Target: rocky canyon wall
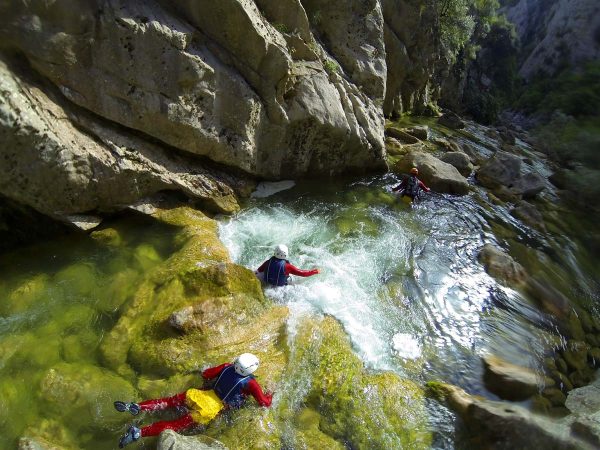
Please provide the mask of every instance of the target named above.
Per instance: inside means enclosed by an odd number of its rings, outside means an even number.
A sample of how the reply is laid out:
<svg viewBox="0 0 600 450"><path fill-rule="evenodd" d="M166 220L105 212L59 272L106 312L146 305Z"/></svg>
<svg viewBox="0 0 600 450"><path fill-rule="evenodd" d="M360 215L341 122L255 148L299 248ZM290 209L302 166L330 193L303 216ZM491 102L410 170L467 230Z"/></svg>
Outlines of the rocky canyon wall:
<svg viewBox="0 0 600 450"><path fill-rule="evenodd" d="M0 66L0 130L1 136L0 195L58 219L82 212L111 212L158 191L177 190L219 212L235 211L239 194L248 189L248 177L275 179L320 176L385 169L384 116L419 109L431 101L430 78L437 58L433 35L424 22L421 5L405 0L297 0L143 1L108 0L0 1L0 50L4 61Z"/></svg>

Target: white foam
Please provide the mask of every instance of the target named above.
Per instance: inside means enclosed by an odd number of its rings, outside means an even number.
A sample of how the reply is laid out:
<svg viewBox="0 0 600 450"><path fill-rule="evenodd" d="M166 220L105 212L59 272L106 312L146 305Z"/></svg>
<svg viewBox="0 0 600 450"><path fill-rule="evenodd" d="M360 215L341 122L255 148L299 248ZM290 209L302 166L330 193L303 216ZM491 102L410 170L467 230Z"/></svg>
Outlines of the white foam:
<svg viewBox="0 0 600 450"><path fill-rule="evenodd" d="M407 333L396 333L392 339L392 347L396 355L402 358L409 359L416 359L420 357L422 353L421 346L415 337Z"/></svg>

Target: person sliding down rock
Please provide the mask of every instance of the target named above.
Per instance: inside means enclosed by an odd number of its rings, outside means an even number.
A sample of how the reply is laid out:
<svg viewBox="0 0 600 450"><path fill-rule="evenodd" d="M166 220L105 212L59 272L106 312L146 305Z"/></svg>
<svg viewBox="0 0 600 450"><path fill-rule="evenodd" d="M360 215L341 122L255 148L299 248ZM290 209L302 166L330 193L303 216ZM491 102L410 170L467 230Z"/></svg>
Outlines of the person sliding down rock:
<svg viewBox="0 0 600 450"><path fill-rule="evenodd" d="M206 425L224 409L241 407L248 395L252 395L260 406L269 407L272 401L272 393L263 393L262 389L256 380L252 375L259 366L259 360L254 354L244 353L235 359L234 363L225 363L218 366L206 369L202 373L203 380L215 380L210 390L189 389L185 392L169 397L144 401L139 403L128 403L121 401L114 402L115 409L120 412L127 411L136 416L141 411L157 411L169 408L183 408L187 413L176 420L156 422L150 425L139 428L135 426L130 426L127 432L119 441L119 449L143 437L159 435L163 430L170 429L178 432L196 425Z"/></svg>
<svg viewBox="0 0 600 450"><path fill-rule="evenodd" d="M416 198L421 190L427 192L431 191L422 181L417 178L418 172L417 168L413 167L410 171L410 176L403 179L403 181L397 186L391 189L393 192L401 190L401 195L402 199L411 202Z"/></svg>
<svg viewBox="0 0 600 450"><path fill-rule="evenodd" d="M287 260L288 254L288 247L282 244L275 246L274 255L260 266L255 273L262 282L274 286L284 286L288 284L290 275L297 275L303 277L308 277L320 273L319 269L315 268L310 270L303 270L299 269L293 265Z"/></svg>

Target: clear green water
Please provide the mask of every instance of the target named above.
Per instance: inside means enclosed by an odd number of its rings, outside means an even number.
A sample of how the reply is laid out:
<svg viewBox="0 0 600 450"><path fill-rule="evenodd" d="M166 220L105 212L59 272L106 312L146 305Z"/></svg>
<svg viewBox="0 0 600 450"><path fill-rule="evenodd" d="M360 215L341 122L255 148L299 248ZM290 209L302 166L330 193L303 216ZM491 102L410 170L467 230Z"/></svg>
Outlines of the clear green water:
<svg viewBox="0 0 600 450"><path fill-rule="evenodd" d="M295 323L304 315L329 314L341 321L357 353L369 368L391 370L420 383L432 379L441 379L494 399L482 384L480 356L490 351L512 362L537 368L554 339L552 322L519 292L502 286L487 275L476 256L483 244L490 241L508 248L530 271L550 280L559 288L589 307L597 298L597 260L568 235L543 236L513 219L506 208L489 205L482 190L463 198L431 194L412 209L398 202L388 189L398 181L389 175L334 182L305 182L268 198L253 200L237 216L221 219L220 234L235 261L254 269L268 257L274 245L284 241L291 249L291 261L302 268L321 267L322 275L296 280L292 286L266 292L275 302L288 305L292 313L288 325L292 349ZM125 218L108 225L118 230L118 238L103 243L87 238L67 237L0 256L0 448L14 448L20 435L66 435L64 440L77 442L80 448L113 449L128 420L113 411L114 391L110 384L96 384L96 368L104 366L97 348L146 272L174 252L173 229L142 218ZM454 416L438 404L432 402L430 422L436 435L435 448L454 448ZM90 374L90 384L60 395L50 369L62 362L71 370ZM80 403L77 415L63 415L60 402ZM136 445L151 448L151 441Z"/></svg>
<svg viewBox="0 0 600 450"><path fill-rule="evenodd" d="M75 372L84 372L88 366L102 366L98 348L105 332L111 328L118 316L120 307L128 301L140 279L147 270L164 260L173 250L171 229L143 219L130 218L113 224L121 237L111 245L105 245L83 237L68 236L54 241L25 248L0 258L1 283L0 322L0 449L15 448L18 437L25 435L54 435L62 423L66 423L66 431L61 432L74 440L80 448L114 448L123 427L122 420L115 422L116 414L112 409L112 398L103 386L85 386L74 392L48 387L50 368L60 363L68 363ZM63 417L59 407L63 401L81 404L80 417Z"/></svg>

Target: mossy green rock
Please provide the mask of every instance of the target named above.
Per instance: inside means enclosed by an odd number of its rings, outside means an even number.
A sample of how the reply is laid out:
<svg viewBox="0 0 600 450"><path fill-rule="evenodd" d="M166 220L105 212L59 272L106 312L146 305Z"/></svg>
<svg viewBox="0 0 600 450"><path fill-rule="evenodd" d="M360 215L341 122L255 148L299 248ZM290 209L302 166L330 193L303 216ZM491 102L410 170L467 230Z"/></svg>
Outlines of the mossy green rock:
<svg viewBox="0 0 600 450"><path fill-rule="evenodd" d="M119 232L119 231L113 228L105 228L105 229L94 231L90 233L90 237L99 243L108 246L117 247L121 245L123 241Z"/></svg>
<svg viewBox="0 0 600 450"><path fill-rule="evenodd" d="M110 431L113 426L122 422L122 418L115 412L112 404L115 399L126 399L135 398L135 391L130 383L110 371L92 365L60 363L48 370L41 382L41 392L42 398L48 411L64 420L75 419L79 422L87 422L90 427Z"/></svg>
<svg viewBox="0 0 600 450"><path fill-rule="evenodd" d="M19 286L10 292L9 296L3 296L3 300L0 304L0 313L10 315L21 313L29 309L35 302L43 301L47 291L49 276L45 274L38 274L26 280Z"/></svg>
<svg viewBox="0 0 600 450"><path fill-rule="evenodd" d="M248 405L242 409L230 411L219 417L211 423L205 433L208 436L217 439L226 446L231 449L249 450L260 449L280 450L282 448L280 431L276 425L272 409L259 407L255 405Z"/></svg>
<svg viewBox="0 0 600 450"><path fill-rule="evenodd" d="M98 290L97 281L99 277L92 265L87 263L76 263L62 270L55 275L53 280L55 284L62 285L64 290L69 293L76 296L88 296L97 291Z"/></svg>
<svg viewBox="0 0 600 450"><path fill-rule="evenodd" d="M389 372L372 374L366 371L360 360L354 353L340 324L332 318L327 317L318 322L307 322L298 330L293 365L301 367L306 373L295 375L310 377L311 383L305 405L316 411L322 416L319 427L321 431L352 448L388 449L393 448L429 448L432 435L428 432L423 393L415 384Z"/></svg>
<svg viewBox="0 0 600 450"><path fill-rule="evenodd" d="M589 347L585 342L571 340L567 342L567 347L562 353L562 355L569 368L574 371L583 370L587 368L587 352Z"/></svg>

